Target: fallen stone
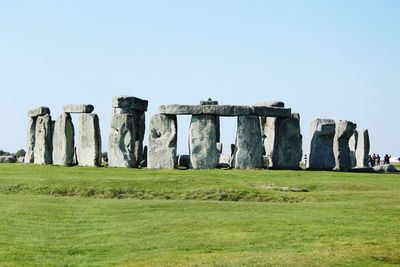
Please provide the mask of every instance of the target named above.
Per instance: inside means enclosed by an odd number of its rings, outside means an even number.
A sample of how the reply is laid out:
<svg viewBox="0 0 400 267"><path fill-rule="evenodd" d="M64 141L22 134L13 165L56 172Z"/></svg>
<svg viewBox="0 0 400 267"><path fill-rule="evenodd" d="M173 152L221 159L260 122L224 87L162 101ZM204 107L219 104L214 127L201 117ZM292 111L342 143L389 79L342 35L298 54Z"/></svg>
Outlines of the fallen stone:
<svg viewBox="0 0 400 267"><path fill-rule="evenodd" d="M117 96L113 98L112 104L113 108L118 108L134 110L147 111L148 105L148 101L146 100L142 100L142 99L130 96Z"/></svg>
<svg viewBox="0 0 400 267"><path fill-rule="evenodd" d="M235 152L234 156L233 165L234 168L242 169L257 168L263 168L263 157L262 140L260 137L261 133L259 121L259 118L255 116L239 116L238 118L236 140Z"/></svg>
<svg viewBox="0 0 400 267"><path fill-rule="evenodd" d="M349 140L352 135L353 135L355 130L357 126L356 124L349 121L341 121L336 122L335 138L334 136L333 148L335 159L335 170L346 171L353 169L352 163L350 155Z"/></svg>
<svg viewBox="0 0 400 267"><path fill-rule="evenodd" d="M110 167L134 167L136 163L135 154L135 140L136 132L135 121L133 116L129 114L119 114L113 113L111 121L111 130L109 140L108 163Z"/></svg>
<svg viewBox="0 0 400 267"><path fill-rule="evenodd" d="M204 115L227 116L242 116L247 115L252 116L275 117L291 117L291 109L274 107L256 106L242 106L220 105L163 105L159 107L159 112L163 114L178 115Z"/></svg>
<svg viewBox="0 0 400 267"><path fill-rule="evenodd" d="M369 167L354 167L356 168L352 168L352 169L348 171L352 172L367 173L373 173L377 172L373 169L375 168Z"/></svg>
<svg viewBox="0 0 400 267"><path fill-rule="evenodd" d="M216 116L208 115L193 115L191 120L189 132L189 151L191 163L191 167L195 169L209 169L216 168L219 162L220 152L218 151L217 144L219 139L218 132L217 120Z"/></svg>
<svg viewBox="0 0 400 267"><path fill-rule="evenodd" d="M34 155L35 139L36 125L37 117L30 117L29 120L28 130L27 137L27 147L28 145L27 151L25 157L25 163L34 163Z"/></svg>
<svg viewBox="0 0 400 267"><path fill-rule="evenodd" d="M373 169L377 172L394 173L398 172L400 171L396 169L393 165L389 164L384 164L386 165L382 165L374 166Z"/></svg>
<svg viewBox="0 0 400 267"><path fill-rule="evenodd" d="M73 165L73 161L75 149L74 140L74 128L71 117L70 113L62 113L59 117L55 124L53 136L53 164L56 165L69 166Z"/></svg>
<svg viewBox="0 0 400 267"><path fill-rule="evenodd" d="M67 105L64 105L63 109L65 113L92 113L94 109L94 106L89 104L90 105L80 104L71 104Z"/></svg>
<svg viewBox="0 0 400 267"><path fill-rule="evenodd" d="M101 148L101 137L100 133L99 120L97 114L93 114L81 113L79 121L79 129L78 134L76 151L78 164L80 166L100 166L102 161Z"/></svg>
<svg viewBox="0 0 400 267"><path fill-rule="evenodd" d="M175 161L177 149L177 118L173 115L156 114L151 118L150 125L149 136L148 155L147 164L149 169L171 169L175 168Z"/></svg>
<svg viewBox="0 0 400 267"><path fill-rule="evenodd" d="M17 158L17 162L20 163L24 163L25 161L25 157L23 156L21 156Z"/></svg>
<svg viewBox="0 0 400 267"><path fill-rule="evenodd" d="M28 116L32 118L33 118L46 115L50 115L50 109L48 107L40 106L42 107L38 107L33 109L28 112Z"/></svg>
<svg viewBox="0 0 400 267"><path fill-rule="evenodd" d="M357 144L356 155L356 165L359 167L367 167L368 165L368 157L370 150L370 142L368 130L364 129L359 132Z"/></svg>
<svg viewBox="0 0 400 267"><path fill-rule="evenodd" d="M15 163L17 162L17 158L14 156L0 156L0 163Z"/></svg>
<svg viewBox="0 0 400 267"><path fill-rule="evenodd" d="M35 134L34 157L34 164L52 164L52 122L51 117L48 113L46 115L38 117L37 118L35 130Z"/></svg>
<svg viewBox="0 0 400 267"><path fill-rule="evenodd" d="M308 163L309 165L309 169L316 170L332 170L335 166L335 157L333 151L333 141L335 134L335 121L328 119L317 119L312 121L310 129L310 146L309 159Z"/></svg>

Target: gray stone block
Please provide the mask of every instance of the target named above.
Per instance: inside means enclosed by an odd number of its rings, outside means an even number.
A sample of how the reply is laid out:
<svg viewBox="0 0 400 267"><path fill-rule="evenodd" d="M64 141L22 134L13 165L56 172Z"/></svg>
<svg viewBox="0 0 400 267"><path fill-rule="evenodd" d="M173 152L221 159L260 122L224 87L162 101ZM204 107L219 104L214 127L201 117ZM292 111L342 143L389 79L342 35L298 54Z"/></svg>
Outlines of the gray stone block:
<svg viewBox="0 0 400 267"><path fill-rule="evenodd" d="M274 107L256 106L239 106L217 105L162 105L159 109L160 114L181 115L203 115L226 116L252 116L275 117L291 117L291 109Z"/></svg>
<svg viewBox="0 0 400 267"><path fill-rule="evenodd" d="M359 131L357 146L356 153L356 163L357 167L368 167L368 157L370 150L370 143L369 134L367 129L362 129L364 130Z"/></svg>
<svg viewBox="0 0 400 267"><path fill-rule="evenodd" d="M69 166L73 165L73 160L75 151L74 138L74 128L71 117L69 113L64 113L60 115L55 124L53 136L53 164L56 165Z"/></svg>
<svg viewBox="0 0 400 267"><path fill-rule="evenodd" d="M133 167L136 165L135 152L135 143L136 129L135 120L133 115L127 114L123 114L113 113L111 121L111 131L109 140L108 163L110 167Z"/></svg>
<svg viewBox="0 0 400 267"><path fill-rule="evenodd" d="M148 169L171 169L175 168L175 164L177 149L177 119L175 115L156 114L151 118L150 125L149 135L148 158Z"/></svg>
<svg viewBox="0 0 400 267"><path fill-rule="evenodd" d="M148 101L136 97L128 96L117 96L113 98L112 104L113 108L118 108L134 110L147 111L148 105Z"/></svg>
<svg viewBox="0 0 400 267"><path fill-rule="evenodd" d="M34 157L34 164L52 164L52 123L51 117L48 113L46 115L38 117L37 118L35 130L35 134Z"/></svg>
<svg viewBox="0 0 400 267"><path fill-rule="evenodd" d="M358 140L358 132L359 131L355 130L353 135L351 136L349 140L350 156L353 168L356 167L357 164L356 159L356 152Z"/></svg>
<svg viewBox="0 0 400 267"><path fill-rule="evenodd" d="M335 157L333 151L333 142L335 134L335 121L328 119L317 119L312 121L310 129L310 148L308 166L309 164L309 169L318 170L332 170L335 166Z"/></svg>
<svg viewBox="0 0 400 267"><path fill-rule="evenodd" d="M0 156L0 163L16 163L18 159L14 156Z"/></svg>
<svg viewBox="0 0 400 267"><path fill-rule="evenodd" d="M24 163L34 163L34 153L35 141L35 137L36 125L37 117L30 117L29 120L27 138L27 146L28 146L24 161L26 162Z"/></svg>
<svg viewBox="0 0 400 267"><path fill-rule="evenodd" d="M347 171L352 169L352 163L350 155L349 140L352 135L353 135L355 130L357 126L356 124L349 121L339 120L341 121L336 122L336 127L334 140L333 144L333 148L335 159L335 170Z"/></svg>
<svg viewBox="0 0 400 267"><path fill-rule="evenodd" d="M78 164L80 166L101 166L101 137L99 124L99 120L97 114L93 114L81 113L79 120L79 129L78 134L76 151Z"/></svg>
<svg viewBox="0 0 400 267"><path fill-rule="evenodd" d="M212 115L193 115L191 120L189 132L189 151L191 163L191 167L195 169L210 169L215 168L218 166L220 154L218 150L217 145L219 139L218 134L218 128L217 124L218 118Z"/></svg>
<svg viewBox="0 0 400 267"><path fill-rule="evenodd" d="M63 109L65 113L92 113L94 109L94 106L90 104L71 104L67 105L64 105Z"/></svg>
<svg viewBox="0 0 400 267"><path fill-rule="evenodd" d="M298 113L294 113L291 118L276 118L274 122L276 122L270 126L274 128L269 131L274 132L271 142L272 151L268 151L267 155L270 155L269 159L270 167L277 169L300 169L299 164L302 159L302 137L300 129L300 117ZM268 142L268 135L266 139ZM272 119L271 117L266 119Z"/></svg>
<svg viewBox="0 0 400 267"><path fill-rule="evenodd" d="M28 112L28 116L32 118L46 115L50 115L50 109L48 107L40 106L42 107L38 107L33 109Z"/></svg>
<svg viewBox="0 0 400 267"><path fill-rule="evenodd" d="M233 167L239 169L260 168L264 168L263 158L263 154L261 134L260 126L259 122L259 118L255 116L239 116L238 119L236 139L235 151L233 163Z"/></svg>

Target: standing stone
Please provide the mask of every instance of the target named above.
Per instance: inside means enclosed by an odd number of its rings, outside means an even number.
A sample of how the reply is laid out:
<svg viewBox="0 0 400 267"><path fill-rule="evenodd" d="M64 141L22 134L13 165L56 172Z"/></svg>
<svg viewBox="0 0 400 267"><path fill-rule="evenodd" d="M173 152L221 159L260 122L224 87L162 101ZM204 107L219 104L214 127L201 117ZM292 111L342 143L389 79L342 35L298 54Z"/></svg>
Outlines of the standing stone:
<svg viewBox="0 0 400 267"><path fill-rule="evenodd" d="M238 119L235 150L233 166L240 169L257 168L263 168L263 158L262 139L260 138L261 132L260 128L259 119L257 116L239 116Z"/></svg>
<svg viewBox="0 0 400 267"><path fill-rule="evenodd" d="M101 137L100 133L99 120L97 114L92 114L84 113L80 115L79 124L79 131L77 141L77 149L76 149L78 165L81 166L101 166Z"/></svg>
<svg viewBox="0 0 400 267"><path fill-rule="evenodd" d="M62 113L59 117L55 124L53 136L53 164L58 165L69 166L73 165L74 152L74 128L71 117L70 113Z"/></svg>
<svg viewBox="0 0 400 267"><path fill-rule="evenodd" d="M335 121L328 119L317 119L312 121L310 129L310 140L309 165L309 169L318 170L332 170L335 166L335 159L333 151L333 141L335 134Z"/></svg>
<svg viewBox="0 0 400 267"><path fill-rule="evenodd" d="M353 135L357 125L351 122L347 121L341 121L336 122L336 128L334 140L333 145L334 154L335 158L335 170L347 171L352 169L352 163L350 155L349 140L352 135Z"/></svg>
<svg viewBox="0 0 400 267"><path fill-rule="evenodd" d="M36 122L35 133L34 157L34 164L52 164L52 122L51 117L48 113L46 115L38 117Z"/></svg>
<svg viewBox="0 0 400 267"><path fill-rule="evenodd" d="M368 167L368 157L370 150L370 143L369 134L367 129L364 129L359 132L358 138L358 142L356 152L356 157L357 167Z"/></svg>
<svg viewBox="0 0 400 267"><path fill-rule="evenodd" d="M264 167L268 168L273 166L273 162L274 152L276 147L277 139L277 133L276 129L277 123L277 117L259 117L260 121L261 135L263 146L263 153L264 157L263 161L265 162ZM284 102L280 101L262 101L264 102L259 102L254 105L257 107L277 107L284 108Z"/></svg>
<svg viewBox="0 0 400 267"><path fill-rule="evenodd" d="M300 129L300 115L294 112L290 118L277 118L275 122L275 130L274 137L273 151L271 159L272 168L277 169L300 169L299 164L302 159L302 137Z"/></svg>
<svg viewBox="0 0 400 267"><path fill-rule="evenodd" d="M136 167L143 159L142 157L143 155L143 144L145 133L145 112L141 111L136 111L135 114L136 137L135 138L135 149L134 154L136 163Z"/></svg>
<svg viewBox="0 0 400 267"><path fill-rule="evenodd" d="M215 168L218 166L220 154L217 147L217 143L219 139L218 134L217 123L216 125L217 120L216 116L212 115L193 115L191 120L189 132L189 151L191 163L191 167L195 169L208 169Z"/></svg>
<svg viewBox="0 0 400 267"><path fill-rule="evenodd" d="M352 167L356 167L357 164L356 159L356 151L358 144L358 133L356 129L354 132L354 133L349 140L350 156L352 164Z"/></svg>
<svg viewBox="0 0 400 267"><path fill-rule="evenodd" d="M111 131L109 139L109 150L108 152L109 166L114 167L133 167L136 163L134 152L135 150L135 144L136 128L134 125L134 119L133 115L127 114L118 114L114 112L112 116L111 125Z"/></svg>
<svg viewBox="0 0 400 267"><path fill-rule="evenodd" d="M170 115L156 114L151 118L150 125L149 140L147 165L149 169L171 169L175 168L175 162L177 150L177 119L176 115Z"/></svg>
<svg viewBox="0 0 400 267"><path fill-rule="evenodd" d="M35 137L35 131L36 127L37 117L30 117L29 119L28 132L27 137L28 143L28 147L27 152L25 156L25 163L34 163L34 157Z"/></svg>

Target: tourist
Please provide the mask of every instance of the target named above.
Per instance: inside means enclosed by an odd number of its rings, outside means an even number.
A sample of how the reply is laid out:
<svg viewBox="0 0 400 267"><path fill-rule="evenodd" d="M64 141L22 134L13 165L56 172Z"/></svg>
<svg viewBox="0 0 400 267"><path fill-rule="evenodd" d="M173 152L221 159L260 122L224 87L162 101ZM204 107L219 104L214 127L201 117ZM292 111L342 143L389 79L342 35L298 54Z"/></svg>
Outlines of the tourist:
<svg viewBox="0 0 400 267"><path fill-rule="evenodd" d="M390 157L387 153L384 157L384 164L390 164L390 160L391 156Z"/></svg>
<svg viewBox="0 0 400 267"><path fill-rule="evenodd" d="M376 159L376 165L380 165L380 161L381 159L379 154L377 154Z"/></svg>

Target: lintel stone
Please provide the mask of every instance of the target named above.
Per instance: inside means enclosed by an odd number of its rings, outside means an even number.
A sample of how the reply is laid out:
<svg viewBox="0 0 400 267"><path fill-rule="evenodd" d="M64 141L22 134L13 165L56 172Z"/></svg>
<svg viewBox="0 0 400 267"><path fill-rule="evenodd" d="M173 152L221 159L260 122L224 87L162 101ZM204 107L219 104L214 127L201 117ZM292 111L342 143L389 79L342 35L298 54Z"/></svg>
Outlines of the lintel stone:
<svg viewBox="0 0 400 267"><path fill-rule="evenodd" d="M134 110L147 111L148 105L148 101L146 100L142 100L142 99L130 96L117 96L113 98L112 104L113 108L118 108Z"/></svg>
<svg viewBox="0 0 400 267"><path fill-rule="evenodd" d="M40 107L39 107L32 109L28 112L28 116L32 118L42 116L49 114L50 114L50 109L48 107L42 106Z"/></svg>
<svg viewBox="0 0 400 267"><path fill-rule="evenodd" d="M63 109L65 113L92 113L94 109L94 106L90 104L67 104L69 105L64 105Z"/></svg>
<svg viewBox="0 0 400 267"><path fill-rule="evenodd" d="M291 108L286 108L274 107L260 106L220 105L162 105L159 109L160 114L179 115L207 115L226 116L230 117L237 116L252 116L275 117L291 117Z"/></svg>

